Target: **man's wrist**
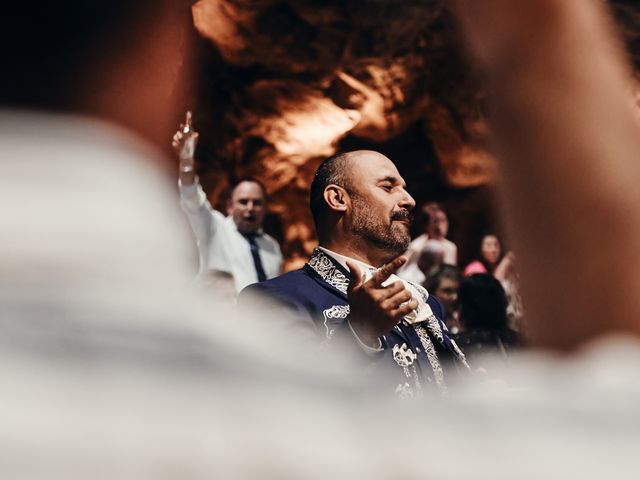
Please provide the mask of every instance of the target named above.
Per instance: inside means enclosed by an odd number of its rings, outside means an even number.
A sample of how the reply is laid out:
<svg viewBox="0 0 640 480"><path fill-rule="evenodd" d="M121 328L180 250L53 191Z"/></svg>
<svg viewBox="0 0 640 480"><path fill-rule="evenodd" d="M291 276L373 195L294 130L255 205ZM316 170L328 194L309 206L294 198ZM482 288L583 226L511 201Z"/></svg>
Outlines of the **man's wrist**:
<svg viewBox="0 0 640 480"><path fill-rule="evenodd" d="M360 343L369 348L377 349L381 348L381 343L380 338L376 335L371 333L367 327L353 318L348 318L348 324L353 334Z"/></svg>
<svg viewBox="0 0 640 480"><path fill-rule="evenodd" d="M358 335L354 330L349 320L347 318L347 324L350 331L359 347L366 355L371 356L376 356L384 351L382 340L379 338L376 339L375 345L370 345L366 344L360 339Z"/></svg>
<svg viewBox="0 0 640 480"><path fill-rule="evenodd" d="M195 161L193 157L181 157L179 163L179 172L182 174L189 174L194 172L195 170Z"/></svg>

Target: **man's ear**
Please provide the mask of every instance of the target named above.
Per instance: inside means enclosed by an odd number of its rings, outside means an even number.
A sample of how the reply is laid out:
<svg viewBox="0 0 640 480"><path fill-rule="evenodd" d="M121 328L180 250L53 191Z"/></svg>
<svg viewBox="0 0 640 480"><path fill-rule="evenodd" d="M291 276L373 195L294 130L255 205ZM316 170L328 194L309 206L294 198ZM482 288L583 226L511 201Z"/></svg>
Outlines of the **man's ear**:
<svg viewBox="0 0 640 480"><path fill-rule="evenodd" d="M350 199L349 195L346 190L342 187L335 185L331 184L326 187L323 194L325 201L331 210L338 212L346 212L347 209L350 203Z"/></svg>
<svg viewBox="0 0 640 480"><path fill-rule="evenodd" d="M230 199L226 202L226 206L227 216L231 216L232 214L232 206L233 204L231 199Z"/></svg>

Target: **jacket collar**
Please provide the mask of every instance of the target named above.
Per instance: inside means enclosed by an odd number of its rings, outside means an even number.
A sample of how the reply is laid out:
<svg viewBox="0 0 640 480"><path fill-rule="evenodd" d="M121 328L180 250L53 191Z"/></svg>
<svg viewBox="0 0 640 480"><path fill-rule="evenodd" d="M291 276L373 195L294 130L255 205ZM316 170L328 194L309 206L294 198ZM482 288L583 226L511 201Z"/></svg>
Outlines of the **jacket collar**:
<svg viewBox="0 0 640 480"><path fill-rule="evenodd" d="M338 291L345 299L347 295L347 290L349 283L349 274L347 270L338 263L335 259L318 248L315 248L307 264L308 267L323 281L334 289Z"/></svg>
<svg viewBox="0 0 640 480"><path fill-rule="evenodd" d="M325 249L315 248L305 268L312 270L315 274L322 282L326 286L337 293L347 301L347 291L350 279L349 272L343 267L339 261L323 251ZM464 355L452 339L443 333L443 328L446 332L446 326L431 313L425 321L419 324L418 328L425 328L441 344L450 350L468 367ZM413 285L424 291L426 299L428 294L421 286ZM414 324L413 328L417 328Z"/></svg>

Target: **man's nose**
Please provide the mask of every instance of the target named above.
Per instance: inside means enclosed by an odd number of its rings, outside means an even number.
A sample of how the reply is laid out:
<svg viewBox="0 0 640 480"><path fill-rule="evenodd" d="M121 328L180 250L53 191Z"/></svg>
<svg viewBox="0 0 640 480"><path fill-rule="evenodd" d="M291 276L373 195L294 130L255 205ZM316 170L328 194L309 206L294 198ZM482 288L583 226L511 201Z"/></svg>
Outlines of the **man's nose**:
<svg viewBox="0 0 640 480"><path fill-rule="evenodd" d="M416 206L416 203L412 196L405 190L403 188L403 196L401 200L401 206L406 209L411 210Z"/></svg>

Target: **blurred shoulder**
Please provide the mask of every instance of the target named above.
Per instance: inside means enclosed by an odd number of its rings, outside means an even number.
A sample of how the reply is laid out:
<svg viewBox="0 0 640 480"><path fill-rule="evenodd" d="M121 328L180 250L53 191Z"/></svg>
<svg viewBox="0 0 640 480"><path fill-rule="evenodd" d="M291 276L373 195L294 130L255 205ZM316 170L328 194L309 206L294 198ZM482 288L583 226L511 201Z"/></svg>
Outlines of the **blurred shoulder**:
<svg viewBox="0 0 640 480"><path fill-rule="evenodd" d="M301 268L258 283L251 284L241 291L240 297L257 294L268 295L292 295L301 291L315 283L315 282L304 268Z"/></svg>

